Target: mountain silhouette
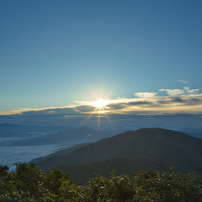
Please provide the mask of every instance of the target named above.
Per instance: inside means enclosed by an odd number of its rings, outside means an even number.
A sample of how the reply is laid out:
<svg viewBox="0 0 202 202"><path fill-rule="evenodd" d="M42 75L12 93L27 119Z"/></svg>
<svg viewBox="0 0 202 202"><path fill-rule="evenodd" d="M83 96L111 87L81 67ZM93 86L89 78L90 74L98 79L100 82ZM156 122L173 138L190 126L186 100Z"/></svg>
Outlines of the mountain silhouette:
<svg viewBox="0 0 202 202"><path fill-rule="evenodd" d="M60 156L54 156L39 162L37 164L42 170L47 171L56 167L61 169L66 172L72 171L76 174L76 170L83 170L81 174L85 175L85 171L91 175L96 172L105 175L113 170L118 170L120 174L132 171L137 171L140 169L155 169L159 171L164 171L166 166L173 166L175 169L183 171L195 171L202 174L202 164L201 160L202 154L202 140L194 137L192 137L180 132L158 128L145 128L134 131L129 131L109 138L103 139L99 141L77 149L66 155Z"/></svg>

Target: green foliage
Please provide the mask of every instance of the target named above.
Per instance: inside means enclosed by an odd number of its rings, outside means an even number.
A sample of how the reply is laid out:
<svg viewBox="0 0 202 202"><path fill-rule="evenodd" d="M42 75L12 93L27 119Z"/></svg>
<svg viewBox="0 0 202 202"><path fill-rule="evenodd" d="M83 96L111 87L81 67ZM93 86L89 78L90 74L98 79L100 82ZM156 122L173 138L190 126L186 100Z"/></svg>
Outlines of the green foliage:
<svg viewBox="0 0 202 202"><path fill-rule="evenodd" d="M157 172L150 170L146 172L141 171L137 174L133 174L136 186L137 186L137 193L135 197L136 200L141 200L166 201L201 201L202 197L202 178L193 173L184 174L180 172L175 172L172 168L168 168L168 171L161 174L161 175Z"/></svg>
<svg viewBox="0 0 202 202"><path fill-rule="evenodd" d="M69 178L70 174L71 173L64 174L62 170L61 170L56 169L52 171L51 169L50 173L47 176L47 182L46 182L50 191L55 194L58 195L60 192L61 186L63 187L69 185L73 184L72 183L72 179Z"/></svg>
<svg viewBox="0 0 202 202"><path fill-rule="evenodd" d="M16 166L16 172L8 173L8 166L0 166L0 201L39 201L50 202L54 201L85 202L126 202L139 201L137 202L146 201L163 201L168 202L172 201L181 202L197 202L202 201L202 178L194 173L190 173L184 174L180 172L176 172L173 168L167 168L167 172L160 173L157 171L149 170L145 172L140 170L138 173L131 173L131 175L123 175L117 176L113 171L108 178L104 177L98 175L90 180L87 184L83 185L73 184L69 173L65 174L60 170L56 169L47 174L40 170L35 164L17 163Z"/></svg>
<svg viewBox="0 0 202 202"><path fill-rule="evenodd" d="M3 177L7 175L8 173L9 167L5 165L5 166L0 165L0 176Z"/></svg>

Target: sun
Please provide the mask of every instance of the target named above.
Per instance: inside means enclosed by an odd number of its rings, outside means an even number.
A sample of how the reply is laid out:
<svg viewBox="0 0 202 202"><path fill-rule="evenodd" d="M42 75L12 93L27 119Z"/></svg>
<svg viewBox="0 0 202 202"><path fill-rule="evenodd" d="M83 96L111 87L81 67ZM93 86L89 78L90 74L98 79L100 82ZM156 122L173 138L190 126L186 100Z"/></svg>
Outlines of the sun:
<svg viewBox="0 0 202 202"><path fill-rule="evenodd" d="M92 92L94 96L94 100L90 100L84 103L84 105L89 106L90 111L91 110L88 116L87 117L85 122L87 122L89 120L93 120L97 118L97 126L99 129L100 125L101 124L106 124L104 119L106 118L111 126L112 126L112 124L108 115L108 112L110 115L109 107L111 103L112 103L112 100L107 97L112 93L110 92L107 96L103 98L102 90L101 90L99 98L92 90ZM107 106L108 104L109 106Z"/></svg>
<svg viewBox="0 0 202 202"><path fill-rule="evenodd" d="M109 101L101 99L98 100L93 102L92 101L91 105L99 109L103 109L105 105L106 106L109 102Z"/></svg>

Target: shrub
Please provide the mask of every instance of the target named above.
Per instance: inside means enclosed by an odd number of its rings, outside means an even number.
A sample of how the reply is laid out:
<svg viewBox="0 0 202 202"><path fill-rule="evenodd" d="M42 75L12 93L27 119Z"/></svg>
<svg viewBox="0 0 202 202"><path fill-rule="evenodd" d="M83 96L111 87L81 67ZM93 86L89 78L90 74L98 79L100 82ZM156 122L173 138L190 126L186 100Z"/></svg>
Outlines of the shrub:
<svg viewBox="0 0 202 202"><path fill-rule="evenodd" d="M202 177L193 173L184 174L180 172L176 172L173 168L170 168L161 174L157 171L149 170L145 172L140 170L138 173L132 173L129 175L123 175L117 176L113 171L108 178L100 176L93 178L85 185L77 185L72 183L72 179L70 177L70 173L65 174L60 170L54 170L47 174L38 168L35 164L17 163L16 166L16 172L8 173L8 166L0 166L0 201L39 201L50 202L54 201L95 202L111 202L154 201L163 201L167 202L171 201L182 202L197 202L202 201Z"/></svg>

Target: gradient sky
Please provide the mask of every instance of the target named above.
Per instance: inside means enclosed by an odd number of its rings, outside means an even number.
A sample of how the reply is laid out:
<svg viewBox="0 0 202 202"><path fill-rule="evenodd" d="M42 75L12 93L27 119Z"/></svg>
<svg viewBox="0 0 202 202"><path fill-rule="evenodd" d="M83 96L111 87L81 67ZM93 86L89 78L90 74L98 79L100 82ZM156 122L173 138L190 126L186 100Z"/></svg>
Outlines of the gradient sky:
<svg viewBox="0 0 202 202"><path fill-rule="evenodd" d="M60 114L64 117L78 116L84 113L91 114L95 109L90 103L100 98L109 100L109 104L105 109L108 114L170 114L182 113L187 114L202 114L202 108L202 25L202 0L171 0L167 1L157 0L68 0L37 0L33 1L21 0L0 0L0 106L1 122L7 119L4 114L27 114L31 113L46 114Z"/></svg>

